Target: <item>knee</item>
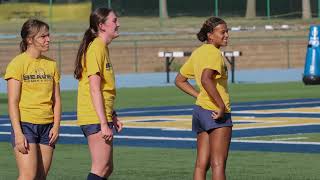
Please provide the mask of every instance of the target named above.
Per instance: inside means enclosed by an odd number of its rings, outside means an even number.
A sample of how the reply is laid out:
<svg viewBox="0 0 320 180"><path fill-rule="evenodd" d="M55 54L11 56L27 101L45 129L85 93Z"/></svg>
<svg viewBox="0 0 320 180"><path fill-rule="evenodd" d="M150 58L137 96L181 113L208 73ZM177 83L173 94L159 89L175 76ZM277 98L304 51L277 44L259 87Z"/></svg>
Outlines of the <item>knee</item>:
<svg viewBox="0 0 320 180"><path fill-rule="evenodd" d="M113 171L113 163L107 163L105 164L101 165L103 164L93 166L92 171L94 173L102 177L106 177L110 176Z"/></svg>
<svg viewBox="0 0 320 180"><path fill-rule="evenodd" d="M207 161L201 160L197 160L196 163L196 168L198 169L207 170L209 167L209 162Z"/></svg>
<svg viewBox="0 0 320 180"><path fill-rule="evenodd" d="M226 166L226 161L224 160L212 160L210 163L212 169L219 169L224 170Z"/></svg>

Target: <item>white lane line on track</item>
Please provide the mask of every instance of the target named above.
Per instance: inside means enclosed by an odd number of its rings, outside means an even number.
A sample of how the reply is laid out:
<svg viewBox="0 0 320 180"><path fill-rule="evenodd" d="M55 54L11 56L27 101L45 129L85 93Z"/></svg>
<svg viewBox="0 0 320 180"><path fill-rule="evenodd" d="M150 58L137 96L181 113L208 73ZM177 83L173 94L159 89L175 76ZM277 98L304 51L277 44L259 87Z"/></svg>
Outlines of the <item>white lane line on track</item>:
<svg viewBox="0 0 320 180"><path fill-rule="evenodd" d="M185 111L190 111L194 109L192 108L177 108L179 109L175 109L159 110L133 110L131 111L129 110L125 112L118 112L119 115L132 114L140 113L157 112L168 112ZM287 102L281 103L276 103L264 104L246 105L236 105L232 106L232 108L243 107L260 107L267 106L284 105L292 105L307 104L320 103L320 101L313 101L311 102L297 102L285 103ZM63 117L70 117L73 115L63 115Z"/></svg>
<svg viewBox="0 0 320 180"><path fill-rule="evenodd" d="M184 111L191 111L194 109L192 108L185 108L181 109L176 109L160 110L149 110L133 111L121 112L117 113L119 112L116 113L120 115L129 114L143 113L154 112L169 112Z"/></svg>
<svg viewBox="0 0 320 180"><path fill-rule="evenodd" d="M320 103L320 101L313 101L311 102L295 102L285 103L287 102L281 103L277 103L263 104L245 105L236 105L232 106L232 108L243 107L260 107L267 106L284 105L292 105L307 104ZM129 110L125 112L119 112L118 114L124 115L127 114L147 113L150 112L167 112L184 111L190 111L194 108L180 108L176 109L158 110L144 110L136 111L138 110L131 111ZM62 115L63 118L74 117L77 115L75 114L71 115L69 114L66 114ZM235 111L232 113L246 113L246 111ZM8 120L8 118L0 118L0 120ZM250 113L255 114L254 112L250 112ZM269 114L267 113L262 113L265 114Z"/></svg>
<svg viewBox="0 0 320 180"><path fill-rule="evenodd" d="M163 137L145 136L129 136L115 135L115 138L122 139L127 139L146 140L161 140L180 141L196 141L196 138L188 138L170 137ZM320 142L307 142L289 141L291 142L285 141L274 141L256 140L238 140L232 139L231 142L251 143L270 144L295 144L314 145L320 145ZM60 136L70 137L83 137L83 135L81 134L60 134Z"/></svg>
<svg viewBox="0 0 320 180"><path fill-rule="evenodd" d="M248 127L238 128L234 127L233 130L234 131L240 130L255 129L271 128L287 127L305 126L316 125L320 125L320 121L319 123L312 123L296 124L280 125L272 125L260 126Z"/></svg>
<svg viewBox="0 0 320 180"><path fill-rule="evenodd" d="M260 107L267 106L284 105L290 105L309 104L320 103L320 101L313 101L309 102L290 102L276 103L264 104L240 105L236 105L232 106L232 108L243 107ZM167 112L182 111L193 110L193 108L180 108L176 109L160 110L144 110L136 111L138 110L131 111L129 110L125 112L119 112L118 114L136 113L151 112L157 111L158 112Z"/></svg>
<svg viewBox="0 0 320 180"><path fill-rule="evenodd" d="M164 137L146 136L126 136L116 135L115 138L120 139L127 139L146 140L156 140L175 141L195 141L198 139L194 138L188 138L170 137ZM249 143L268 144L289 144L308 145L320 145L320 142L308 142L290 141L274 141L256 140L240 140L232 139L231 142L245 143ZM83 134L65 134L63 133L59 135L62 137L84 137ZM0 132L0 134L4 134L8 135L11 133L9 132Z"/></svg>
<svg viewBox="0 0 320 180"><path fill-rule="evenodd" d="M132 139L149 140L173 140L177 141L175 140L186 141L196 141L196 138L185 138L173 137L175 138L171 137L163 137L147 136L126 136L120 135L116 135L113 137L120 139ZM60 134L60 136L65 137L84 137L84 135L82 134Z"/></svg>
<svg viewBox="0 0 320 180"><path fill-rule="evenodd" d="M320 121L319 123L310 123L298 124L280 125L271 125L261 126L245 127L241 128L235 127L233 127L233 131L242 130L253 129L270 128L288 127L305 126L316 125L320 125ZM128 126L124 128L127 129L157 129L165 131L192 131L191 129L175 128L162 127L150 126ZM62 124L59 126L68 127L79 127L78 125L70 124ZM9 127L11 127L11 124L0 124L0 126ZM265 123L277 122L279 121L269 121ZM236 121L235 121L233 122L238 122Z"/></svg>
<svg viewBox="0 0 320 180"><path fill-rule="evenodd" d="M12 133L10 132L0 132L0 135L10 135Z"/></svg>
<svg viewBox="0 0 320 180"><path fill-rule="evenodd" d="M146 140L161 140L180 141L196 141L196 138L188 138L170 137L163 137L145 136L129 136L115 135L115 138L120 139L127 139ZM289 141L275 141L257 140L240 140L232 139L231 142L250 143L269 144L288 144L307 145L320 145L320 142L307 142ZM82 134L67 134L63 133L59 135L62 137L84 137L84 135ZM0 132L0 134L5 134L7 135L11 133L9 132Z"/></svg>

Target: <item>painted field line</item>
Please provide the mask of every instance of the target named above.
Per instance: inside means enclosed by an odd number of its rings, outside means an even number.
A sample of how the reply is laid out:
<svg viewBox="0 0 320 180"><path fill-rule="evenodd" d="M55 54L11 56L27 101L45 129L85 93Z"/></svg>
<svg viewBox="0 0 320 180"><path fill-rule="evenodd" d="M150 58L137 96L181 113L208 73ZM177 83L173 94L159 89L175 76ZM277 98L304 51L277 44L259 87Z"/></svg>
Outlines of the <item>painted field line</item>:
<svg viewBox="0 0 320 180"><path fill-rule="evenodd" d="M131 139L148 140L169 140L180 141L178 140L183 141L196 141L196 138L180 138L174 137L176 138L168 137L162 137L146 136L129 136L115 135L114 138L123 139ZM82 134L61 134L58 136L65 137L84 137L84 135Z"/></svg>
<svg viewBox="0 0 320 180"><path fill-rule="evenodd" d="M168 137L163 137L145 136L126 136L116 135L113 137L120 139L130 139L149 140L163 140L182 141L196 141L196 138L186 138ZM253 143L270 144L297 144L320 145L320 142L303 142L293 141L289 142L285 141L274 141L256 140L240 140L232 139L231 142ZM60 134L60 136L67 137L84 137L83 134Z"/></svg>
<svg viewBox="0 0 320 180"><path fill-rule="evenodd" d="M272 139L272 141L282 141L293 140L297 140L308 139L308 137L293 137L291 138L282 138Z"/></svg>
<svg viewBox="0 0 320 180"><path fill-rule="evenodd" d="M296 124L280 125L271 125L267 126L269 125L264 126L250 127L239 128L233 127L233 130L241 130L254 129L269 128L287 127L305 126L316 125L320 125L320 121L319 123L310 123L300 124ZM280 122L279 120L278 122Z"/></svg>
<svg viewBox="0 0 320 180"><path fill-rule="evenodd" d="M0 132L0 135L11 135L11 132Z"/></svg>
<svg viewBox="0 0 320 180"><path fill-rule="evenodd" d="M194 109L192 108L176 108L178 109L155 110L156 109L146 110L129 110L122 112L118 112L119 115L132 114L140 113L157 112L168 112L185 111L190 111ZM283 105L292 105L307 104L320 103L320 101L316 101L312 102L299 102L281 103L277 103L263 104L245 105L233 105L232 108L243 107L261 107L266 106ZM64 117L72 117L72 115L61 115ZM233 112L237 112L239 111L235 111Z"/></svg>
<svg viewBox="0 0 320 180"><path fill-rule="evenodd" d="M320 145L320 142L307 142L291 141L274 141L258 140L232 140L232 142L248 143L252 143L267 144L284 144L301 145Z"/></svg>
<svg viewBox="0 0 320 180"><path fill-rule="evenodd" d="M285 141L275 141L257 140L240 140L232 139L231 142L248 143L270 144L283 144L302 145L320 145L320 142L307 142L289 141L291 142ZM147 140L161 140L180 141L196 141L196 138L184 138L162 137L144 136L127 136L115 135L114 138L121 139L128 139ZM65 134L63 133L58 136L63 137L79 137L83 138L85 136L82 134ZM10 135L12 133L8 132L0 132L0 134Z"/></svg>
<svg viewBox="0 0 320 180"><path fill-rule="evenodd" d="M274 112L278 110L274 110L273 112L261 112L261 110L249 110L247 111L232 111L232 113L243 114L255 114L253 115L259 114L257 115L262 114L268 115L271 114L269 115L276 114L281 114L279 113L286 114L320 114L320 112L302 112L288 111L284 111Z"/></svg>
<svg viewBox="0 0 320 180"><path fill-rule="evenodd" d="M254 104L250 105L252 104L240 105L236 105L232 106L233 108L236 107L260 107L267 106L282 105L299 105L303 104L304 105L311 104L320 103L320 101L314 101L310 102L288 102L278 103L274 103L258 104Z"/></svg>
<svg viewBox="0 0 320 180"><path fill-rule="evenodd" d="M148 110L134 111L118 112L116 113L120 115L131 114L141 113L156 112L175 112L179 111L177 112L184 111L191 111L194 109L192 108L183 108L179 109L175 109L159 110Z"/></svg>

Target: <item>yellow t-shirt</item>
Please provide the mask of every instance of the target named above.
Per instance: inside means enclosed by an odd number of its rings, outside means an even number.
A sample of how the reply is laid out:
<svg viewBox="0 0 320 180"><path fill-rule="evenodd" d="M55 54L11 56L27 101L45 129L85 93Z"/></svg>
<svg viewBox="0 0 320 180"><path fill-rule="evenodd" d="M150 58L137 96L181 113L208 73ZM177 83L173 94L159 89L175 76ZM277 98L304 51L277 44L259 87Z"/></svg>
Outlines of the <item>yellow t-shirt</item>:
<svg viewBox="0 0 320 180"><path fill-rule="evenodd" d="M99 124L100 122L95 110L91 99L89 81L88 77L95 74L99 73L101 77L101 89L104 102L106 117L107 121L110 122L112 121L112 116L114 101L116 94L115 83L115 79L111 61L110 61L108 48L101 38L97 37L93 41L89 46L87 50L86 57L86 62L84 66L84 59L82 59L82 63L83 67L82 77L79 81L78 88L78 94L77 111L78 119L77 123L80 125Z"/></svg>
<svg viewBox="0 0 320 180"><path fill-rule="evenodd" d="M222 56L221 51L211 44L204 44L195 50L185 64L181 67L180 72L184 77L191 79L195 79L200 91L196 101L196 104L207 110L217 110L219 109L215 103L213 99L210 98L206 91L203 87L201 83L201 76L204 69L211 69L217 71L219 74L215 76L216 87L226 107L226 112L231 112L230 101L227 84L228 76L228 72Z"/></svg>
<svg viewBox="0 0 320 180"><path fill-rule="evenodd" d="M7 80L12 78L21 82L21 95L19 103L19 108L22 122L26 122L36 124L47 124L53 122L53 103L52 99L53 95L53 85L54 81L58 86L59 84L60 76L55 61L47 57L43 56L36 59L32 58L25 52L15 57L9 64L8 64L4 78Z"/></svg>

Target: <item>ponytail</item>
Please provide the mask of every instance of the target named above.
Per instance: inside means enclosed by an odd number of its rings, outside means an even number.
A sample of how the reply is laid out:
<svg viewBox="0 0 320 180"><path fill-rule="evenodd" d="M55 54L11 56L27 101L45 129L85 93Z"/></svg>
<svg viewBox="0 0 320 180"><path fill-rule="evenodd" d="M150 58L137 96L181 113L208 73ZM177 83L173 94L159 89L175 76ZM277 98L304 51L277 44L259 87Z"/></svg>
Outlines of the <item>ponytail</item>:
<svg viewBox="0 0 320 180"><path fill-rule="evenodd" d="M20 43L20 52L22 53L26 51L27 49L27 42L23 39Z"/></svg>
<svg viewBox="0 0 320 180"><path fill-rule="evenodd" d="M104 8L97 8L91 13L90 18L90 25L88 29L86 31L79 47L76 58L75 63L74 77L78 80L82 78L82 76L83 66L81 62L83 57L84 61L83 63L85 66L86 62L86 54L89 44L98 36L99 24L104 23L107 19L107 17L111 11L112 13L113 11L112 9Z"/></svg>
<svg viewBox="0 0 320 180"><path fill-rule="evenodd" d="M79 80L82 76L83 67L81 61L83 56L84 60L83 64L87 63L86 62L86 53L89 45L94 39L97 35L92 28L88 28L85 33L78 50L77 55L75 62L75 64L74 77Z"/></svg>

